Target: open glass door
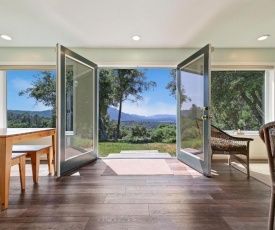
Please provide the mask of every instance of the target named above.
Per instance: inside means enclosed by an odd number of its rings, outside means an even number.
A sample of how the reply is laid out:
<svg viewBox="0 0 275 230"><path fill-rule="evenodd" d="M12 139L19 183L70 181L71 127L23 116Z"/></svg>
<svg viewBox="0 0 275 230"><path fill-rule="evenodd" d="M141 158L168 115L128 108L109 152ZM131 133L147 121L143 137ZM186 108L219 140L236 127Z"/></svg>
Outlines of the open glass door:
<svg viewBox="0 0 275 230"><path fill-rule="evenodd" d="M207 45L182 62L177 67L177 158L188 165L207 176L211 176L210 125L211 125L210 118L210 71L210 63L211 45Z"/></svg>
<svg viewBox="0 0 275 230"><path fill-rule="evenodd" d="M57 157L57 175L59 176L91 161L97 159L97 108L96 104L97 100L97 65L57 43Z"/></svg>

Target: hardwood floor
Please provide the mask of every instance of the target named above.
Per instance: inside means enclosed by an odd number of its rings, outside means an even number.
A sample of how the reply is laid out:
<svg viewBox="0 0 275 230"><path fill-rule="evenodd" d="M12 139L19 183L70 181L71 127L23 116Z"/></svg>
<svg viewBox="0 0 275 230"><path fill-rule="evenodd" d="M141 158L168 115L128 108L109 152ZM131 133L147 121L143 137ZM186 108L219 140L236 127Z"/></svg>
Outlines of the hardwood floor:
<svg viewBox="0 0 275 230"><path fill-rule="evenodd" d="M213 165L214 174L210 179L201 175L174 159L165 159L175 175L121 176L101 176L106 168L106 164L101 160L91 163L72 173L72 175L59 178L45 174L48 165L41 165L39 183L36 185L32 183L32 176L27 176L26 191L22 194L18 175L11 177L9 208L5 211L0 212L0 229L69 229L114 230L135 230L139 229L154 230L208 230L247 229L251 230L258 229L267 229L268 213L270 194L270 187L252 178L248 180L244 174L221 163ZM31 175L29 168L27 174Z"/></svg>

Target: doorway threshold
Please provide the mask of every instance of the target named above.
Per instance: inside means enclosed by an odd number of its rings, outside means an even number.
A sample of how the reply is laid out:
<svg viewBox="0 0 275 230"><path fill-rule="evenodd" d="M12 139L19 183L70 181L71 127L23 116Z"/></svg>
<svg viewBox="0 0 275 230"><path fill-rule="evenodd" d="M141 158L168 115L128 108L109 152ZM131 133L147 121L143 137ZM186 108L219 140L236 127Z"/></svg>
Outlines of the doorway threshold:
<svg viewBox="0 0 275 230"><path fill-rule="evenodd" d="M125 151L120 151L120 153L110 153L107 157L101 158L106 159L161 159L174 158L168 153L161 153L157 150L129 150Z"/></svg>

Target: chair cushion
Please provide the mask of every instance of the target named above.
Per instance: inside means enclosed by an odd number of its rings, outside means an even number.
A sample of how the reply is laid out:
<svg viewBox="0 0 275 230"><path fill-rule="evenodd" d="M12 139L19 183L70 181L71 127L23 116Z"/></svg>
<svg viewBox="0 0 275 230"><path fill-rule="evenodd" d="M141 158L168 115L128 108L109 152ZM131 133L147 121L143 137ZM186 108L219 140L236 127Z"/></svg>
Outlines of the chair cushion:
<svg viewBox="0 0 275 230"><path fill-rule="evenodd" d="M247 149L246 145L240 142L238 142L231 140L224 139L218 138L212 138L211 141L211 147L214 151L215 150L231 151L246 151Z"/></svg>

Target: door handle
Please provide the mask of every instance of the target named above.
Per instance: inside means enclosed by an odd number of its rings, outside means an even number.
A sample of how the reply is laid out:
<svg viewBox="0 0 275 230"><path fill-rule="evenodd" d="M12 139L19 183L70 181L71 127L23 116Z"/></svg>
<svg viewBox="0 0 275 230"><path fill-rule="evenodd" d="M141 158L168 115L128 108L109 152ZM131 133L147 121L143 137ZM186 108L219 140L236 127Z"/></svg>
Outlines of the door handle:
<svg viewBox="0 0 275 230"><path fill-rule="evenodd" d="M212 116L204 115L200 117L202 118L200 119L205 120L212 119Z"/></svg>

